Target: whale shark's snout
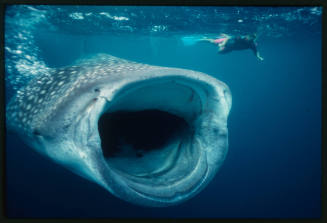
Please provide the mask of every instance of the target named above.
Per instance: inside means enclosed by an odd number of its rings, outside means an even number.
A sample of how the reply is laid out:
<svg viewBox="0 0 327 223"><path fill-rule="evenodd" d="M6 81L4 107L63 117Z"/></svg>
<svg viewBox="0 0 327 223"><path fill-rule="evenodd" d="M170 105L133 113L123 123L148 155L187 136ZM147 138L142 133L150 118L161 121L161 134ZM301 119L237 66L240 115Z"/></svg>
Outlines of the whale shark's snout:
<svg viewBox="0 0 327 223"><path fill-rule="evenodd" d="M88 60L82 61L73 66L52 70L48 73L35 78L10 101L6 110L7 126L16 131L33 148L76 173L99 184L115 195L129 202L149 206L166 206L176 204L186 200L198 193L213 177L223 162L228 148L227 118L231 107L231 95L227 85L205 74L189 70L145 65L102 54Z"/></svg>

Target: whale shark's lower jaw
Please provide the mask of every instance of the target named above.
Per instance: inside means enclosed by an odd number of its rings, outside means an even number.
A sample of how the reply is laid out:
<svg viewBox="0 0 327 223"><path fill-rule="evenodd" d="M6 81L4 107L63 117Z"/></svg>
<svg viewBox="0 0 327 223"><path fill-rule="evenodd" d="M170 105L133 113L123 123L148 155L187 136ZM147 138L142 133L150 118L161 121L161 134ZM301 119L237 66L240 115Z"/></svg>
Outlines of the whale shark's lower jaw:
<svg viewBox="0 0 327 223"><path fill-rule="evenodd" d="M226 121L230 104L230 97L228 89L223 85L217 85L193 78L180 76L169 75L165 77L153 78L124 84L113 94L112 89L100 88L99 104L101 108L97 108L99 114L92 120L98 120L98 134L101 141L101 148L103 159L97 159L104 164L104 169L100 175L105 180L101 184L115 195L130 202L147 206L167 206L177 204L195 195L210 181L223 161L227 150L227 132Z"/></svg>

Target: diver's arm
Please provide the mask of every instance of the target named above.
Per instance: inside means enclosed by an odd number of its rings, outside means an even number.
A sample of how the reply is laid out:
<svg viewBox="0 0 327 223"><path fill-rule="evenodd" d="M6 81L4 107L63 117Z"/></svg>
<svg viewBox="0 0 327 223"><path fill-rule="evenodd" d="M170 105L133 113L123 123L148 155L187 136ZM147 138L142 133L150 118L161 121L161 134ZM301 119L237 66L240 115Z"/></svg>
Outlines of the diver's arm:
<svg viewBox="0 0 327 223"><path fill-rule="evenodd" d="M263 61L264 59L264 58L260 56L259 52L257 50L256 56L259 60Z"/></svg>
<svg viewBox="0 0 327 223"><path fill-rule="evenodd" d="M251 43L251 48L257 58L262 61L265 59L261 57L256 47L255 43L253 43L252 45Z"/></svg>

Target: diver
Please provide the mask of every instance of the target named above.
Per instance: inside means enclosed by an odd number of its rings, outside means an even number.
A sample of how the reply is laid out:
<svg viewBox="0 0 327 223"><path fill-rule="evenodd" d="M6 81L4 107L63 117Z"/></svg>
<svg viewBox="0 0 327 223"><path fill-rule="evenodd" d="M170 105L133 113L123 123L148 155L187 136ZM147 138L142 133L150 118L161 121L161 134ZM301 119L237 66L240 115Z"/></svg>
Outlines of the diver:
<svg viewBox="0 0 327 223"><path fill-rule="evenodd" d="M223 54L228 53L235 50L240 50L251 49L254 53L257 58L262 61L264 60L260 55L257 49L256 36L256 34L252 34L243 36L232 36L225 34L221 34L218 39L203 38L199 41L207 41L214 44L218 45L218 51Z"/></svg>

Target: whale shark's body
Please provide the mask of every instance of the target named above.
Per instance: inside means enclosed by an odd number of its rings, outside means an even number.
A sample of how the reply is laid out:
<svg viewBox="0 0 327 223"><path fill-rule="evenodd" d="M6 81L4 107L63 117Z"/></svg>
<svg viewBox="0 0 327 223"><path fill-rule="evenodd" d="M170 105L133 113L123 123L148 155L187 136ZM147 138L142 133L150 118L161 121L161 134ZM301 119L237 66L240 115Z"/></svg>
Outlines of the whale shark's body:
<svg viewBox="0 0 327 223"><path fill-rule="evenodd" d="M129 202L149 206L166 206L179 203L197 194L213 177L223 162L228 148L227 118L231 107L231 95L227 86L214 78L202 73L189 70L146 65L124 60L103 53L92 58L80 61L73 66L55 69L34 78L11 99L6 110L6 127L17 132L29 146L79 175L97 183L115 195ZM182 120L176 129L169 130L164 141L152 148L148 144L146 149L142 149L142 144L135 150L133 142L139 138L131 140L133 132L123 137L126 131L119 128L129 128L128 124L131 123L130 129L139 135L145 126L136 121L120 124L120 120L127 115L132 121L134 113L148 111L142 118L147 121L150 113L159 114L153 120L160 119L162 112L171 115L170 122L174 123L177 119ZM114 152L107 153L103 141L116 142ZM110 132L99 130L111 126ZM155 122L150 128L156 128ZM112 118L105 119L106 114ZM169 135L172 130L174 134Z"/></svg>

